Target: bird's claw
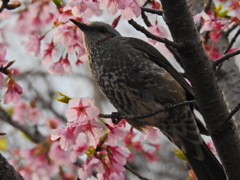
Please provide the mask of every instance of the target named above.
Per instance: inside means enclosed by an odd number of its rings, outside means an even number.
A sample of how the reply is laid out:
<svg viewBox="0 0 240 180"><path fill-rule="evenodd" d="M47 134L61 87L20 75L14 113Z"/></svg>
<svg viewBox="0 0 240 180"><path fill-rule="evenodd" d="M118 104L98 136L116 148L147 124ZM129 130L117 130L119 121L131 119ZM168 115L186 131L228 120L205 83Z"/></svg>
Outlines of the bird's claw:
<svg viewBox="0 0 240 180"><path fill-rule="evenodd" d="M121 119L121 114L118 112L112 112L111 116L112 122L116 125L120 122L122 118Z"/></svg>
<svg viewBox="0 0 240 180"><path fill-rule="evenodd" d="M167 112L171 110L172 104L168 103L164 105L164 111Z"/></svg>

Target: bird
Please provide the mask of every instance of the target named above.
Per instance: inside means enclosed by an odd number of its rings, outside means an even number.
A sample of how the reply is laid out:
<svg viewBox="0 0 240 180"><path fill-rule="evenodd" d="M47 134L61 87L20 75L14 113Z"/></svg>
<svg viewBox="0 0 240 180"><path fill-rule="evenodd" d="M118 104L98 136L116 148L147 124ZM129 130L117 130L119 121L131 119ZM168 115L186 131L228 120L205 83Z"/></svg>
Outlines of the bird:
<svg viewBox="0 0 240 180"><path fill-rule="evenodd" d="M98 21L94 21L88 24L83 23L74 19L70 19L83 33L83 40L86 51L88 57L88 61L91 72L96 82L101 90L117 110L120 114L132 115L147 114L159 109L185 101L194 99L194 93L191 87L182 76L157 49L148 43L140 39L131 37L124 37L112 26L103 22ZM190 166L193 170L199 180L225 180L227 179L223 168L221 164L209 149L200 134L200 132L207 134L207 131L203 124L197 119L193 112L193 108L189 104L142 119L125 119L128 123L138 130L144 132L144 130L150 127L158 127L162 133L184 153Z"/></svg>

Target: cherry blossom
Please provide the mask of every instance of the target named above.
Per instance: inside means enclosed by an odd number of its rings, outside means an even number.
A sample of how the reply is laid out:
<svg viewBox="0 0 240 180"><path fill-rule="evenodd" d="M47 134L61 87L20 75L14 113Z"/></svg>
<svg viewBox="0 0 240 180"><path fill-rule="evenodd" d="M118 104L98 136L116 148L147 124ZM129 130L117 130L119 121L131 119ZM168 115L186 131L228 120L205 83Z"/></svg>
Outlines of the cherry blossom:
<svg viewBox="0 0 240 180"><path fill-rule="evenodd" d="M122 127L117 126L113 124L111 125L106 124L106 125L110 132L106 141L107 144L111 145L115 145L117 144L117 140L122 140L126 135L126 130Z"/></svg>
<svg viewBox="0 0 240 180"><path fill-rule="evenodd" d="M20 152L20 156L25 159L25 166L24 168L26 172L24 174L20 171L24 177L26 179L30 178L27 176L34 177L49 178L50 173L51 174L54 174L58 172L58 168L52 164L50 162L46 157L47 157L44 151L43 152L43 147L40 145L39 145L32 149L22 149ZM24 176L26 175L27 177Z"/></svg>
<svg viewBox="0 0 240 180"><path fill-rule="evenodd" d="M21 98L21 101L20 99L16 105L15 104L13 111L14 109L13 120L18 121L19 124L25 124L26 122L26 112L27 112L29 108Z"/></svg>
<svg viewBox="0 0 240 180"><path fill-rule="evenodd" d="M70 152L68 151L63 151L59 143L59 141L56 141L52 143L48 154L49 154L49 156L56 166L68 165L69 166L71 165L71 161L70 163L69 158Z"/></svg>
<svg viewBox="0 0 240 180"><path fill-rule="evenodd" d="M208 147L212 152L213 154L217 154L215 147L212 141L209 141L206 143Z"/></svg>
<svg viewBox="0 0 240 180"><path fill-rule="evenodd" d="M73 15L77 17L82 17L86 18L87 17L91 17L93 14L100 15L101 11L99 10L97 1L89 0L72 0L64 7L64 11L68 10L72 10Z"/></svg>
<svg viewBox="0 0 240 180"><path fill-rule="evenodd" d="M100 123L94 120L90 120L92 121L87 121L83 123L80 124L82 125L78 126L83 129L83 133L84 131L88 136L89 140L89 144L95 147L96 147L97 144L100 138L104 133L104 132Z"/></svg>
<svg viewBox="0 0 240 180"><path fill-rule="evenodd" d="M56 140L60 138L60 145L62 149L66 151L69 147L75 144L76 138L76 132L75 130L77 125L76 124L72 124L70 125L65 128L60 128L51 130L51 140Z"/></svg>
<svg viewBox="0 0 240 180"><path fill-rule="evenodd" d="M87 97L83 97L85 98L75 98L70 100L68 104L68 108L66 111L66 115L67 119L69 122L74 121L81 123L88 121L88 120L97 118L99 114L99 112L98 108L94 106L94 102L91 98Z"/></svg>
<svg viewBox="0 0 240 180"><path fill-rule="evenodd" d="M145 150L144 155L148 160L149 162L153 162L157 160L158 158L158 157L155 153L154 155L155 152L146 151Z"/></svg>
<svg viewBox="0 0 240 180"><path fill-rule="evenodd" d="M54 43L52 42L48 43L46 43L47 48L44 50L44 55L42 59L42 63L46 66L49 67L52 61L52 59L55 53L56 52Z"/></svg>
<svg viewBox="0 0 240 180"><path fill-rule="evenodd" d="M43 38L44 37L39 37L36 35L29 35L28 37L24 37L22 40L22 44L25 46L25 50L29 53L35 53L33 54L37 57L40 57L40 42Z"/></svg>
<svg viewBox="0 0 240 180"><path fill-rule="evenodd" d="M145 140L146 139L153 143L155 143L159 142L160 137L160 133L159 129L153 127L148 129L147 129L143 132L145 133L142 133L139 139L141 140Z"/></svg>
<svg viewBox="0 0 240 180"><path fill-rule="evenodd" d="M41 116L41 113L38 109L34 108L30 108L28 112L28 117L29 121L34 122L36 124L37 124Z"/></svg>
<svg viewBox="0 0 240 180"><path fill-rule="evenodd" d="M79 177L81 180L85 180L92 175L92 172L95 167L98 171L98 172L103 173L105 172L104 168L102 164L99 159L93 158L89 161L85 161L85 162L82 166L82 168L80 168L78 173Z"/></svg>
<svg viewBox="0 0 240 180"><path fill-rule="evenodd" d="M88 61L87 56L85 53L84 55L80 56L75 63L77 66L78 66Z"/></svg>
<svg viewBox="0 0 240 180"><path fill-rule="evenodd" d="M234 11L237 18L240 19L240 10L239 12L240 5L239 1L232 1L230 4L230 8Z"/></svg>
<svg viewBox="0 0 240 180"><path fill-rule="evenodd" d="M60 61L63 66L65 72L72 72L72 70L69 59L68 58L68 54L65 54L67 55L63 58L61 57Z"/></svg>
<svg viewBox="0 0 240 180"><path fill-rule="evenodd" d="M65 73L63 65L61 61L61 58L59 61L52 63L49 67L48 72L51 74L59 73L62 77Z"/></svg>
<svg viewBox="0 0 240 180"><path fill-rule="evenodd" d="M123 0L101 0L103 1L99 1L99 8L102 9L107 9L108 13L113 15L116 14L119 9L124 9L125 7L125 1Z"/></svg>
<svg viewBox="0 0 240 180"><path fill-rule="evenodd" d="M141 11L140 6L144 3L140 0L138 1L136 0L126 0L125 3L125 8L121 11L122 13L123 18L127 20L129 20L136 16L137 18L141 13Z"/></svg>
<svg viewBox="0 0 240 180"><path fill-rule="evenodd" d="M110 150L112 154L112 156L116 161L116 162L121 164L122 165L126 164L126 160L130 154L129 148L128 150L127 148L120 146L108 146L108 150Z"/></svg>
<svg viewBox="0 0 240 180"><path fill-rule="evenodd" d="M4 94L4 103L7 104L11 102L15 103L16 105L17 101L18 103L19 97L23 92L22 87L21 89L21 85L20 87L13 78L10 78L7 83L7 90Z"/></svg>
<svg viewBox="0 0 240 180"><path fill-rule="evenodd" d="M71 153L70 158L71 162L75 162L78 156L82 155L87 149L88 148L89 140L88 136L84 133L80 133L77 138L76 141L76 145L72 145L74 146L72 147L73 149Z"/></svg>
<svg viewBox="0 0 240 180"><path fill-rule="evenodd" d="M65 58L61 57L60 60L54 63L53 62L51 66L50 64L48 71L50 71L48 72L52 74L59 73L62 77L65 73L66 72L72 72L72 67L71 69L70 61L68 59L68 54L65 55L67 56L63 57Z"/></svg>
<svg viewBox="0 0 240 180"><path fill-rule="evenodd" d="M46 124L50 129L54 129L58 128L60 124L60 120L57 118L47 118L45 122L46 122Z"/></svg>
<svg viewBox="0 0 240 180"><path fill-rule="evenodd" d="M168 31L163 27L159 25L158 24L158 20L157 22L156 20L155 25L149 27L148 30L150 32L155 35L163 38L167 38L169 35ZM159 42L157 41L152 39L148 39L149 42L153 44L155 44Z"/></svg>
<svg viewBox="0 0 240 180"><path fill-rule="evenodd" d="M1 66L5 65L8 61L5 59L7 52L6 48L1 46L0 47L0 66Z"/></svg>
<svg viewBox="0 0 240 180"><path fill-rule="evenodd" d="M40 1L34 1L31 3L29 3L28 8L24 9L23 11L19 11L19 16L17 20L18 24L18 28L14 29L21 34L37 35L36 34L41 30L46 27L46 25L53 22L53 20L59 16L59 12L58 11L51 2L52 1L47 0L44 0Z"/></svg>
<svg viewBox="0 0 240 180"><path fill-rule="evenodd" d="M72 23L65 23L67 24L63 24L59 25L57 29L54 33L53 40L54 44L62 43L63 44L67 46L68 46L68 44L72 42L74 40L75 34L73 30L73 26Z"/></svg>

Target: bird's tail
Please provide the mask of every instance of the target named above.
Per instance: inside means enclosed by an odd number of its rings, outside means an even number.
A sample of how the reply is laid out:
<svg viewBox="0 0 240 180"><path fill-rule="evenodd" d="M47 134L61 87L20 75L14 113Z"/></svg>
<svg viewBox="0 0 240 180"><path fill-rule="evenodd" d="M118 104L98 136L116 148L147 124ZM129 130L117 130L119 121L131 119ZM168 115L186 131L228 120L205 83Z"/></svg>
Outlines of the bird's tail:
<svg viewBox="0 0 240 180"><path fill-rule="evenodd" d="M209 149L203 140L203 144L200 145L203 155L204 158L201 160L198 159L191 154L187 154L187 153L185 155L191 167L198 178L198 180L225 180L227 179L223 168L222 166L217 159ZM188 152L187 148L193 148L191 147L187 147L191 144L187 143L189 144L186 146L185 147L187 151L186 152Z"/></svg>

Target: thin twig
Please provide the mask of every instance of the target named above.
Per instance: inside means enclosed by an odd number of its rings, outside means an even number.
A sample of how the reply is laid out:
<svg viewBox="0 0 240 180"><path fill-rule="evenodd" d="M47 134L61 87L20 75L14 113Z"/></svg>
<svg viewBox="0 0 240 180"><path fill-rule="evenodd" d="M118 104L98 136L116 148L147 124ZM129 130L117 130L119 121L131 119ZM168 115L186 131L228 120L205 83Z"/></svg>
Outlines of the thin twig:
<svg viewBox="0 0 240 180"><path fill-rule="evenodd" d="M131 172L132 174L136 175L139 179L144 180L150 180L142 176L132 169L127 165L124 165L124 168Z"/></svg>
<svg viewBox="0 0 240 180"><path fill-rule="evenodd" d="M147 36L147 37L152 39L166 44L173 47L178 48L182 46L182 43L178 43L168 40L169 39L159 37L153 34L148 31L142 26L138 24L132 19L128 21L129 23L130 24L137 30L141 32Z"/></svg>
<svg viewBox="0 0 240 180"><path fill-rule="evenodd" d="M152 26L151 22L149 20L144 11L141 11L141 15L144 22L148 27Z"/></svg>
<svg viewBox="0 0 240 180"><path fill-rule="evenodd" d="M240 103L238 103L238 104L229 114L226 119L226 122L230 120L240 109Z"/></svg>
<svg viewBox="0 0 240 180"><path fill-rule="evenodd" d="M230 42L228 46L224 51L223 54L225 54L230 50L237 38L240 34L240 29L239 29Z"/></svg>
<svg viewBox="0 0 240 180"><path fill-rule="evenodd" d="M166 44L165 46L166 46L168 50L172 53L175 59L184 70L181 58L176 49Z"/></svg>
<svg viewBox="0 0 240 180"><path fill-rule="evenodd" d="M229 29L225 32L225 36L228 37L231 32L239 26L236 22L236 25L234 25Z"/></svg>
<svg viewBox="0 0 240 180"><path fill-rule="evenodd" d="M10 0L2 0L2 4L0 8L0 14L6 7L7 9L8 4Z"/></svg>
<svg viewBox="0 0 240 180"><path fill-rule="evenodd" d="M162 16L163 15L163 11L155 9L148 8L144 7L141 7L141 9L142 11L150 13L155 14Z"/></svg>
<svg viewBox="0 0 240 180"><path fill-rule="evenodd" d="M226 60L227 60L232 57L236 55L240 54L240 49L233 52L229 53L228 53L224 55L218 59L216 59L213 63L213 67L215 68Z"/></svg>
<svg viewBox="0 0 240 180"><path fill-rule="evenodd" d="M184 101L180 103L176 104L166 107L161 108L155 111L150 112L150 113L139 115L127 115L119 113L105 114L101 114L100 112L99 117L104 118L120 119L127 119L129 120L142 119L151 117L159 113L164 112L170 111L178 107L186 105L191 105L195 103L195 101L193 100L191 101Z"/></svg>

